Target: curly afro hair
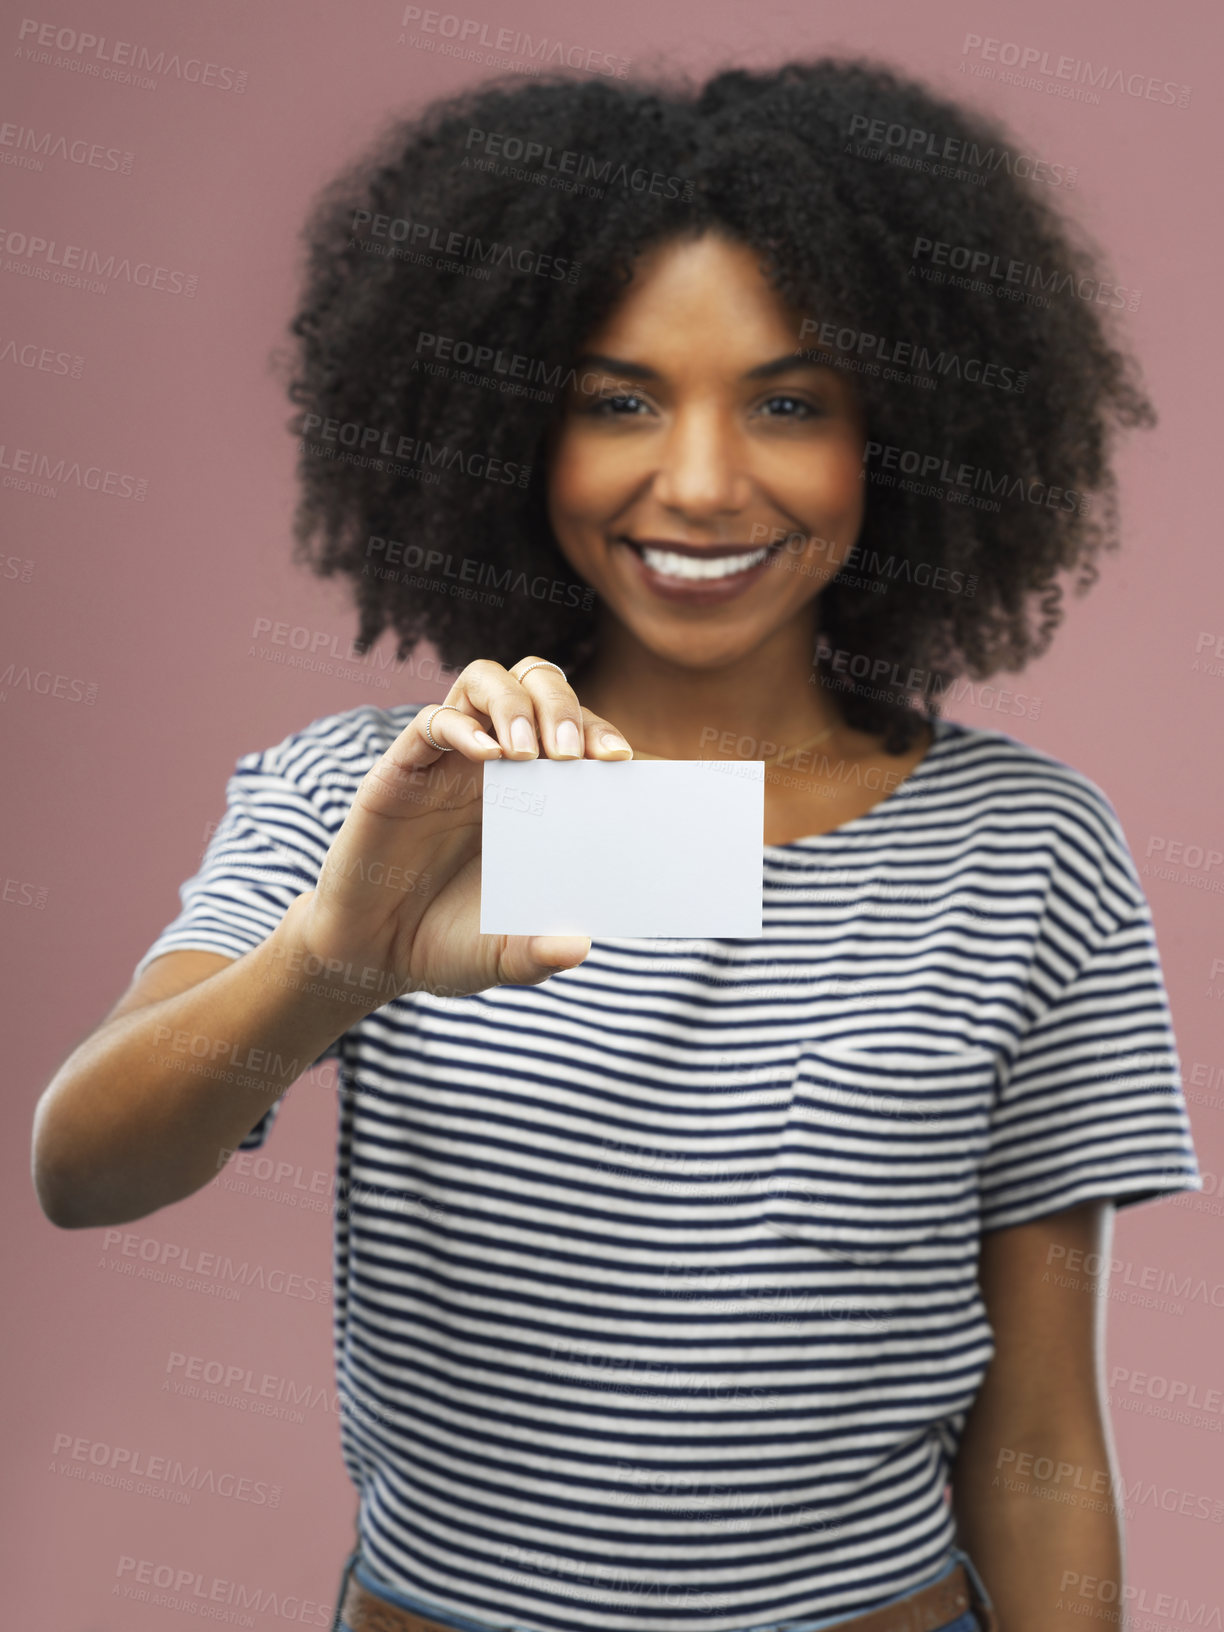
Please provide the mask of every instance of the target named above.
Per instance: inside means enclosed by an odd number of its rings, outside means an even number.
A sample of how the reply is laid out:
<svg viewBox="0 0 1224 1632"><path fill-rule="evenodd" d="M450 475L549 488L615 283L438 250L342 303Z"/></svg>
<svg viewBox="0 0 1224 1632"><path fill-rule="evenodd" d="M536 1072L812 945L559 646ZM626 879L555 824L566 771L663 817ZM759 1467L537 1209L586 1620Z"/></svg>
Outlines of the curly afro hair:
<svg viewBox="0 0 1224 1632"><path fill-rule="evenodd" d="M817 596L812 682L829 687L847 723L902 753L920 729L911 678L918 671L929 715L953 681L1018 669L1045 650L1062 619L1060 572L1078 567L1077 594L1097 580L1096 553L1118 547L1112 429L1156 423L1132 361L1109 331L1122 292L1102 279L1099 252L1057 212L1000 124L871 62L825 58L761 71L725 69L698 87L675 75L666 86L552 75L487 81L395 122L317 197L303 232L307 252L288 390L300 456L295 558L321 576L348 575L360 615L355 651L366 653L389 623L398 634L397 662L428 638L451 670L484 656L509 665L530 650L576 673L596 649L596 599L559 552L548 521L546 442L561 410L557 381L617 301L643 248L713 230L758 249L775 289L813 320L802 327L834 366L852 368L867 422L865 519L855 550ZM916 144L959 161L941 166L911 155ZM920 371L880 366L890 356Z"/></svg>

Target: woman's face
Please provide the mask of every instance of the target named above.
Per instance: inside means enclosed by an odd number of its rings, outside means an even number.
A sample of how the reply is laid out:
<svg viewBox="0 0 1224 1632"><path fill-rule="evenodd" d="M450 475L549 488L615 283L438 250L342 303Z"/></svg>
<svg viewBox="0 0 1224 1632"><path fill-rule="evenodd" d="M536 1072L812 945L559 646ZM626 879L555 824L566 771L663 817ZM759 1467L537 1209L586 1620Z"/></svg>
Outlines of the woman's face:
<svg viewBox="0 0 1224 1632"><path fill-rule="evenodd" d="M599 593L605 610L654 654L687 667L717 667L746 655L794 619L813 629L812 601L845 560L860 530L864 505L862 413L847 375L799 357L802 314L786 306L758 269L758 252L709 233L697 241L655 245L640 258L624 297L607 322L586 337L549 451L548 512L558 546L574 571ZM741 557L772 545L761 566L745 566L723 580L676 578L677 561L655 558L655 572L637 544L688 546L685 558L699 568L721 556Z"/></svg>

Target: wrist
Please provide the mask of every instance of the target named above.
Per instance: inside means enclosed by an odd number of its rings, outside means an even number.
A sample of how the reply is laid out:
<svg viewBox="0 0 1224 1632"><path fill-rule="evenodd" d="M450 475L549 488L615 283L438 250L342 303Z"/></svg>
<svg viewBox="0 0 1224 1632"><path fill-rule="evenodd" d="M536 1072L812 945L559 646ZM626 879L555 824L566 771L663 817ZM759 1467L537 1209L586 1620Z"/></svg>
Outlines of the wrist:
<svg viewBox="0 0 1224 1632"><path fill-rule="evenodd" d="M390 970L368 960L321 956L313 950L308 932L314 893L311 889L296 897L265 944L266 954L264 979L280 988L290 1003L317 1020L320 1008L332 1011L337 1022L335 1036L400 994L402 985Z"/></svg>

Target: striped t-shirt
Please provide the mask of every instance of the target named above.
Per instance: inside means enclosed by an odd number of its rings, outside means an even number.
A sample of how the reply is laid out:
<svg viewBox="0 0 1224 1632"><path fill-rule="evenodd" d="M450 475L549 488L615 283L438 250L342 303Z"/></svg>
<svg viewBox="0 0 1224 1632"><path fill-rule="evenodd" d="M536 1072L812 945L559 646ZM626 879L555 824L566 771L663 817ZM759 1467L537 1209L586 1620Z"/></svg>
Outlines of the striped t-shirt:
<svg viewBox="0 0 1224 1632"><path fill-rule="evenodd" d="M334 1331L343 1456L359 1493L359 1544L373 1574L423 1609L483 1623L564 1632L722 1632L860 1613L935 1576L957 1538L944 1489L965 1417L995 1351L975 1273L980 1236L1098 1197L1124 1204L1200 1188L1151 913L1116 811L1086 775L1006 735L939 719L926 758L875 807L830 832L763 848L763 931L760 939L595 939L585 962L536 986L498 987L461 999L405 994L359 1021L328 1051L339 1063ZM223 817L175 918L139 962L182 947L240 956L261 942L316 876L364 773L424 704L334 713L237 762ZM280 1101L243 1143L262 1144Z"/></svg>

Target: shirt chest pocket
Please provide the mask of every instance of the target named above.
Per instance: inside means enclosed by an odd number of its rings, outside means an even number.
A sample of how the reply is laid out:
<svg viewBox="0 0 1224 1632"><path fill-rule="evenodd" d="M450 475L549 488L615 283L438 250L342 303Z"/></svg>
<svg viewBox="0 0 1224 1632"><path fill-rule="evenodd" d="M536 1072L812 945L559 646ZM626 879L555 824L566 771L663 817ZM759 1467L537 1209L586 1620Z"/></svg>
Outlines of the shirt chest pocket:
<svg viewBox="0 0 1224 1632"><path fill-rule="evenodd" d="M863 1051L818 1043L801 1050L771 1170L766 1174L762 1221L771 1229L858 1264L878 1263L977 1216L978 1168L987 1138L997 1061L991 1049L977 1048L935 1053L910 1050Z"/></svg>

